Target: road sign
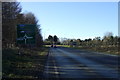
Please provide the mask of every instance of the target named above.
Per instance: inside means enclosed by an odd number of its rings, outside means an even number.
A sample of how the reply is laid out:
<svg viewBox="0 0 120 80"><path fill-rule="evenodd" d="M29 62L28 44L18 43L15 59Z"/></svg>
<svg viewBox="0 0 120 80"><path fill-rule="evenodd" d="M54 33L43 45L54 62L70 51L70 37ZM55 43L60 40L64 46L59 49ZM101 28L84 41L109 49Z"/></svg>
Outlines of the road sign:
<svg viewBox="0 0 120 80"><path fill-rule="evenodd" d="M20 44L35 44L35 31L36 25L32 24L21 24L17 25L17 43Z"/></svg>

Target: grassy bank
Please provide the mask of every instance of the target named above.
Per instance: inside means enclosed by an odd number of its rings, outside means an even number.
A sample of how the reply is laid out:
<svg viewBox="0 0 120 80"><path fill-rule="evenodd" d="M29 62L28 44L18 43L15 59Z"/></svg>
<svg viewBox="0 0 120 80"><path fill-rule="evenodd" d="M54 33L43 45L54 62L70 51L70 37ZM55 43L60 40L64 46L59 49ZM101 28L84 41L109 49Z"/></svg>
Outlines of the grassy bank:
<svg viewBox="0 0 120 80"><path fill-rule="evenodd" d="M120 55L120 52L117 47L76 47L74 48L81 49L90 51L101 52L106 54L119 55Z"/></svg>
<svg viewBox="0 0 120 80"><path fill-rule="evenodd" d="M90 51L101 52L107 54L120 55L120 50L118 50L118 47L96 47L98 46L94 47L88 47L78 46L74 47L76 46L71 47L68 45L62 45L62 47L76 48L77 49Z"/></svg>
<svg viewBox="0 0 120 80"><path fill-rule="evenodd" d="M48 48L38 49L40 48L31 48L33 49L22 48L19 50L16 48L12 49L3 49L2 54L3 54L2 57L2 68L3 66L2 71L3 69L2 73L3 72L2 74L3 78L38 78L42 77L42 75L44 68L45 63L47 58ZM20 51L20 55L19 53Z"/></svg>

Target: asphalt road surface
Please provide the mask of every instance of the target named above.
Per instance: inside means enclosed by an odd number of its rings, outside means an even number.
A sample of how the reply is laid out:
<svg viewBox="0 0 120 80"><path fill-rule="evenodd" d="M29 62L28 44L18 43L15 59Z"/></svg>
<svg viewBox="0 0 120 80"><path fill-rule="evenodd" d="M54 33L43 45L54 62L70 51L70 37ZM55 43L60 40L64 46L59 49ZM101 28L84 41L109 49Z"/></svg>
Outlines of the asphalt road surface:
<svg viewBox="0 0 120 80"><path fill-rule="evenodd" d="M55 79L64 78L72 78L77 80L79 79L88 78L86 79L95 78L108 78L119 79L118 68L118 56L109 55L105 55L101 53L94 52L90 52L82 50L75 49L69 48L60 47L56 48L50 48L48 59L45 67L44 73L44 77L47 78L57 78Z"/></svg>

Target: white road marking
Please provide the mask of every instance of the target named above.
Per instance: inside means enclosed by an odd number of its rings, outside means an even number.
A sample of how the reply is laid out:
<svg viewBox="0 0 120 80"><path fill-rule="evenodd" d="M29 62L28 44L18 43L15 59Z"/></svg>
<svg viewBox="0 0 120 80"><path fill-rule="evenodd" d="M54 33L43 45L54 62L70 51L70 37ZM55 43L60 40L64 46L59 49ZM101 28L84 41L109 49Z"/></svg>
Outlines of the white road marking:
<svg viewBox="0 0 120 80"><path fill-rule="evenodd" d="M48 62L52 59L49 59L53 56L52 51L53 50L50 50L47 62L45 68L44 74L46 78L50 78L52 76L49 75L50 73L55 74L55 78L59 78L59 75L57 74L59 74L56 64L55 60L52 58L53 69L55 70L51 71L49 70L51 66L50 67L50 62ZM53 73L53 71L54 71L54 72Z"/></svg>
<svg viewBox="0 0 120 80"><path fill-rule="evenodd" d="M56 78L59 78L58 74L59 74L56 64L55 60L52 59L52 60L54 67ZM53 56L53 54L50 55Z"/></svg>

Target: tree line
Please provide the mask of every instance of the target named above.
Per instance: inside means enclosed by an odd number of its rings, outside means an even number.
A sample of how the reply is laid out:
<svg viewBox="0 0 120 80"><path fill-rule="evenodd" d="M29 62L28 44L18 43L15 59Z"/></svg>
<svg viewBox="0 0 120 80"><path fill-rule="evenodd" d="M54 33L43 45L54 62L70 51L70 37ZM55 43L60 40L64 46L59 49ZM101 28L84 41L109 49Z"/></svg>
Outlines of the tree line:
<svg viewBox="0 0 120 80"><path fill-rule="evenodd" d="M59 45L60 43L59 39L55 34L54 36L50 35L49 35L47 39L45 39L44 44L47 45Z"/></svg>
<svg viewBox="0 0 120 80"><path fill-rule="evenodd" d="M22 9L19 2L3 2L2 5L2 47L5 48L15 47L16 46L17 30L17 24L33 24L37 25L36 27L36 31L35 31L36 33L35 46L40 47L42 46L43 42L41 33L40 24L39 26L38 21L36 17L32 12L22 13L21 14Z"/></svg>
<svg viewBox="0 0 120 80"><path fill-rule="evenodd" d="M86 49L92 49L96 51L101 51L105 52L103 51L112 52L116 52L116 54L120 53L120 47L119 49L120 41L120 37L116 36L115 35L114 37L112 32L106 32L106 33L103 38L99 37L96 37L92 39L90 38L82 40L80 39L67 39L63 40L61 44L63 45L67 45L71 47L74 47Z"/></svg>

